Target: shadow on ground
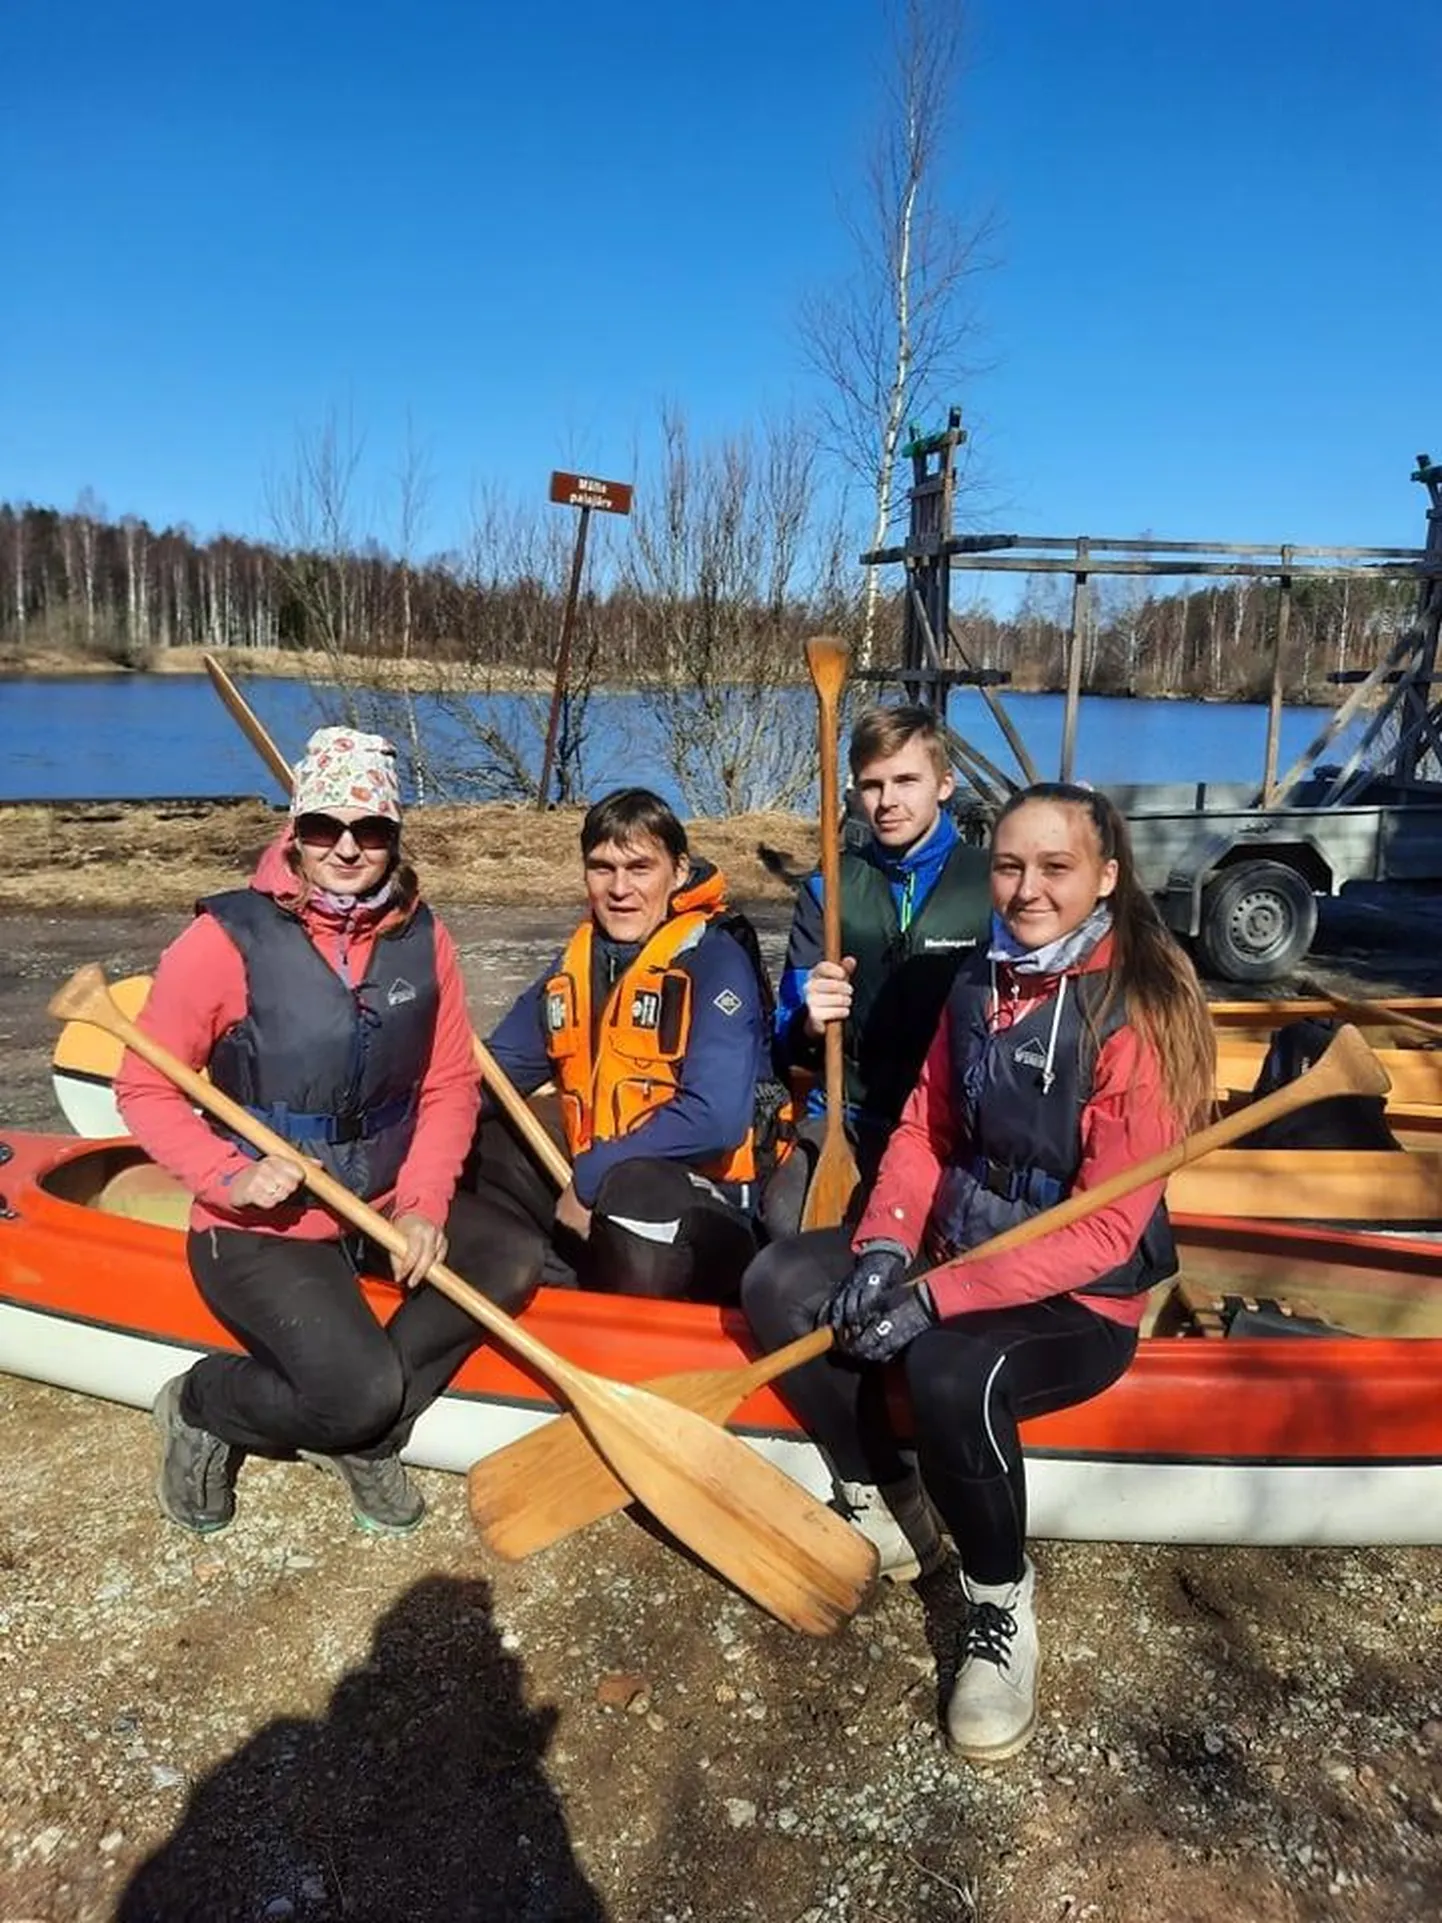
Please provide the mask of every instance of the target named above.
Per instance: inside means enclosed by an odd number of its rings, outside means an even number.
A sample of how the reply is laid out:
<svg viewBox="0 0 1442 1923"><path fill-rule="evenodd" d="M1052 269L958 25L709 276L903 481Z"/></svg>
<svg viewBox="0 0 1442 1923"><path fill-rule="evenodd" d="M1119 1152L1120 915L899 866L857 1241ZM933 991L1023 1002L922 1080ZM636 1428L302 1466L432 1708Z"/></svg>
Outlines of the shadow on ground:
<svg viewBox="0 0 1442 1923"><path fill-rule="evenodd" d="M198 1785L173 1835L136 1871L115 1912L116 1923L257 1923L257 1919L339 1918L388 1923L605 1923L606 1911L575 1861L563 1813L543 1767L559 1712L525 1703L522 1666L504 1651L492 1614L488 1583L435 1576L418 1584L380 1619L366 1666L343 1677L322 1719L274 1721Z"/></svg>

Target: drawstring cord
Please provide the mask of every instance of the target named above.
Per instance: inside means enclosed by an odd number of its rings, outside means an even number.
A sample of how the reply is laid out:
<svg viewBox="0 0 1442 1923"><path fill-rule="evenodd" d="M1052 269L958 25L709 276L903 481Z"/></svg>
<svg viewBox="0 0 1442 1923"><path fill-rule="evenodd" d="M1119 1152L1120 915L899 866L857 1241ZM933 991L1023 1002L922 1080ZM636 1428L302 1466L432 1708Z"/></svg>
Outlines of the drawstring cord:
<svg viewBox="0 0 1442 1923"><path fill-rule="evenodd" d="M1064 973L1059 981L1042 1074L1042 1094L1049 1094L1055 1080L1054 1061L1068 978ZM1000 999L995 957L989 957L991 1004L990 1036L995 1036L999 1026Z"/></svg>
<svg viewBox="0 0 1442 1923"><path fill-rule="evenodd" d="M1042 1095L1049 1094L1055 1078L1053 1065L1060 1022L1068 977L1064 975L1060 978L1042 1076Z"/></svg>

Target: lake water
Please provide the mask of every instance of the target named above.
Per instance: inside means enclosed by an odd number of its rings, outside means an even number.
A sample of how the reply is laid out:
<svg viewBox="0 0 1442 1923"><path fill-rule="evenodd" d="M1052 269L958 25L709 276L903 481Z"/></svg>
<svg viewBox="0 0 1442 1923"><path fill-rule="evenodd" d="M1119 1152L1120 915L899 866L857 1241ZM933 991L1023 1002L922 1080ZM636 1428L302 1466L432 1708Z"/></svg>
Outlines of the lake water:
<svg viewBox="0 0 1442 1923"><path fill-rule="evenodd" d="M204 676L124 676L0 680L0 800L133 799L257 794L277 798L260 762ZM1261 779L1267 713L1263 706L1087 697L1081 702L1075 773L1093 783ZM625 782L645 782L683 809L694 805L668 769L661 727L642 695L613 693L593 700L585 764L585 790L592 797ZM338 697L300 681L245 678L245 697L285 754L296 758L313 727L346 718ZM1006 706L1043 779L1058 768L1064 704L1060 694L1006 694ZM432 757L454 768L446 798L469 798L465 769L472 764L464 721L430 696L415 699L420 736ZM957 730L999 766L1014 772L1011 754L977 690L960 689L953 693L948 716ZM513 696L475 696L472 714L509 729L537 762L546 704ZM1318 734L1330 710L1298 707L1283 712L1281 764L1283 770ZM774 697L775 727L807 743L814 737L814 706L808 691L787 691ZM406 725L399 703L382 722L403 743ZM1344 748L1333 744L1326 758L1340 759Z"/></svg>

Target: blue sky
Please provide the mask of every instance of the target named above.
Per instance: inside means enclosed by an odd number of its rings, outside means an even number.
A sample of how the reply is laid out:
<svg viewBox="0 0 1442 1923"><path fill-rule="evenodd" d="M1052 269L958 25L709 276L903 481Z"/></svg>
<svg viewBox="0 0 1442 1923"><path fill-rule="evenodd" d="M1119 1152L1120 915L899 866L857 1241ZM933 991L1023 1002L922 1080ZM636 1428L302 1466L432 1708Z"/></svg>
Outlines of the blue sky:
<svg viewBox="0 0 1442 1923"><path fill-rule="evenodd" d="M55 0L6 8L0 21L0 260L0 497L68 505L88 486L111 513L267 536L267 483L292 463L297 433L347 410L365 444L364 521L387 540L408 419L432 477L423 547L457 544L479 488L541 501L553 465L624 477L666 399L705 434L730 432L812 396L795 326L797 303L847 264L837 198L852 190L875 116L884 55L875 0L728 0L727 6L552 0L543 7L258 0L234 9L163 0ZM1428 0L1227 0L1173 8L1126 0L972 0L945 177L950 205L996 216L995 265L973 284L985 370L958 386L990 494L985 524L1034 532L1403 544L1421 540L1423 496L1406 478L1419 449L1442 457L1442 387L1434 338L1442 296L1428 123L1442 78L1442 6Z"/></svg>

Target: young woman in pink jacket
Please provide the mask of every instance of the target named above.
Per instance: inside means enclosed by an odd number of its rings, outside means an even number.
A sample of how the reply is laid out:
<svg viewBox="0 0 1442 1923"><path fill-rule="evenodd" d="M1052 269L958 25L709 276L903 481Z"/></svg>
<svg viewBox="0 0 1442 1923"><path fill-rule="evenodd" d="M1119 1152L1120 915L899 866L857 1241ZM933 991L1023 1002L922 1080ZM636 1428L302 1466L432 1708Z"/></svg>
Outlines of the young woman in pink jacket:
<svg viewBox="0 0 1442 1923"><path fill-rule="evenodd" d="M357 1519L378 1531L405 1531L420 1522L425 1506L399 1461L412 1425L481 1338L474 1321L423 1280L430 1263L443 1255L484 1289L487 1274L473 1199L456 1188L480 1105L465 993L451 936L420 899L416 875L404 856L394 750L384 737L323 727L297 766L290 822L264 854L248 887L210 898L162 956L140 1025L392 1219L407 1237L405 1257L385 1257L307 1195L298 1159L263 1156L195 1111L167 1080L129 1053L115 1087L127 1124L146 1151L194 1193L187 1254L200 1295L245 1352L212 1352L161 1390L153 1411L162 1442L159 1501L171 1520L201 1534L224 1528L234 1515L236 1474L246 1453L304 1457L332 1471L346 1484ZM388 1266L405 1297L386 1324L375 1318L356 1280Z"/></svg>
<svg viewBox="0 0 1442 1923"><path fill-rule="evenodd" d="M1119 1377L1133 1358L1147 1290L1177 1267L1159 1183L1012 1253L954 1262L1010 1225L1171 1145L1206 1111L1214 1095L1214 1041L1199 981L1138 881L1124 821L1106 798L1082 786L1043 783L1015 797L998 818L991 849L993 924L989 950L959 973L928 1056L855 1230L820 1231L771 1244L746 1272L742 1304L762 1344L772 1350L823 1321L837 1332L837 1349L785 1378L784 1391L830 1457L840 1503L880 1550L883 1573L910 1579L944 1560L937 1511L960 1553L967 1616L946 1723L953 1749L970 1760L995 1761L1019 1751L1033 1732L1038 1652L1019 1423L1090 1398ZM897 1360L904 1367L914 1423L915 1467L888 1424L880 1366Z"/></svg>

